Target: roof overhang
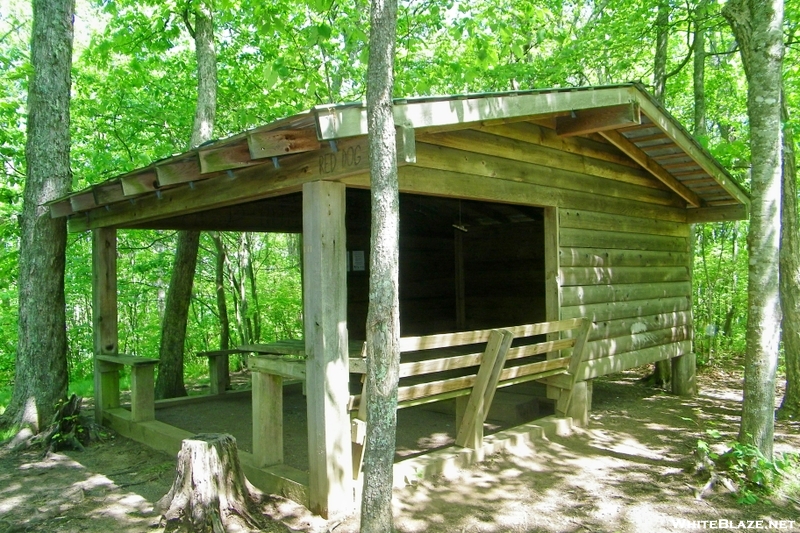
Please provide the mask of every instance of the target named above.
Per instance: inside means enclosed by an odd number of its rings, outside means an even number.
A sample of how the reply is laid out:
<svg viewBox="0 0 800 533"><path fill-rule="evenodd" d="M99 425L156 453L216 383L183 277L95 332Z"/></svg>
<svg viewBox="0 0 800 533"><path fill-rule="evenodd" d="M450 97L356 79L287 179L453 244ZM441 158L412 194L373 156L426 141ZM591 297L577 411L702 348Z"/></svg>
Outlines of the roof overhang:
<svg viewBox="0 0 800 533"><path fill-rule="evenodd" d="M336 179L367 171L367 109L363 103L321 106L226 139L211 142L50 203L51 216L70 216L70 231L107 226L131 227L162 218L219 208L298 190L302 183L316 179ZM426 133L517 121L548 121L560 136L598 135L614 145L687 202L687 222L695 222L746 218L750 202L746 193L716 160L661 106L638 83L574 89L556 89L395 100L394 119L399 129L398 164L414 163L414 132Z"/></svg>

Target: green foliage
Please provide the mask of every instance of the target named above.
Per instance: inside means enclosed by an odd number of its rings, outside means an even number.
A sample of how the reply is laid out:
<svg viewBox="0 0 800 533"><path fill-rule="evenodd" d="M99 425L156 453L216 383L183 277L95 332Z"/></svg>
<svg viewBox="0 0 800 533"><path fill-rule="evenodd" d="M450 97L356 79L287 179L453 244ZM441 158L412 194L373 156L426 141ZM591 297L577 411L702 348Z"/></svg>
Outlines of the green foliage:
<svg viewBox="0 0 800 533"><path fill-rule="evenodd" d="M744 444L737 441L726 445L727 450L720 454L713 452L711 444L700 438L697 443L696 454L702 458L708 458L712 476L723 476L733 485L739 504L754 504L761 500L767 500L769 496L781 493L791 496L798 494L800 478L800 453L786 453L778 454L771 460L765 457L758 448L751 444ZM706 430L711 439L719 440L721 436L717 430Z"/></svg>

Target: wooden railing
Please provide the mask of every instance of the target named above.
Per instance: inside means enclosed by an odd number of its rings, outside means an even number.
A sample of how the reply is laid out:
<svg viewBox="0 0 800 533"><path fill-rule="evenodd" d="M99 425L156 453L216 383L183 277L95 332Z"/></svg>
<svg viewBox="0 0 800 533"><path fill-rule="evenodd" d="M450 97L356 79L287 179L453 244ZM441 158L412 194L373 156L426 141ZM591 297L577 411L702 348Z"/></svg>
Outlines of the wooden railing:
<svg viewBox="0 0 800 533"><path fill-rule="evenodd" d="M483 441L483 425L492 403L497 388L541 379L560 374L568 374L567 384L559 401L563 413L569 413L577 369L583 358L583 351L591 324L588 319L577 318L565 320L474 331L405 338L400 339L401 362L399 371L398 408L439 401L458 397L456 413L456 445L479 450ZM354 444L354 477L359 474L366 430L366 383L360 395L351 396L350 409L356 411L352 423L352 437ZM366 373L366 361L350 359L350 372ZM540 340L541 335L571 332L569 337L556 340ZM570 355L561 355L570 349Z"/></svg>

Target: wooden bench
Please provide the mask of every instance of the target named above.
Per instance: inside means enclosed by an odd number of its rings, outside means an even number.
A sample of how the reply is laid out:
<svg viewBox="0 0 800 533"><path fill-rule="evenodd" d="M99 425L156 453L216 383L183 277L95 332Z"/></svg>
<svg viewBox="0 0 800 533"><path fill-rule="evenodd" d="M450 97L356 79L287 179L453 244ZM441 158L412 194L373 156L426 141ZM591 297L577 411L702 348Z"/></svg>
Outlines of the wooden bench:
<svg viewBox="0 0 800 533"><path fill-rule="evenodd" d="M95 357L101 377L101 385L103 392L100 396L104 398L110 398L114 405L119 406L119 371L124 366L131 366L131 419L135 422L142 422L155 420L154 375L155 366L159 363L158 359L147 358L124 354L96 354ZM116 395L116 400L112 399Z"/></svg>
<svg viewBox="0 0 800 533"><path fill-rule="evenodd" d="M564 416L577 415L584 421L586 404L572 406L572 398L578 366L581 362L591 323L588 319L577 318L565 320L492 329L417 337L400 338L401 361L399 371L398 408L457 398L456 411L456 445L473 449L481 453L483 438L483 425L490 408L497 388L542 379L566 373L566 384L557 405L557 411ZM360 395L351 396L350 409L356 411L352 421L352 433L354 460L354 478L359 476L366 432L366 382ZM350 372L366 373L366 360L350 359ZM535 337L551 334L562 334L570 332L572 337L548 341L541 341ZM572 354L562 356L569 348Z"/></svg>
<svg viewBox="0 0 800 533"><path fill-rule="evenodd" d="M230 387L229 362L229 356L233 354L239 354L248 353L248 351L241 349L230 349L228 350L219 350L198 352L198 356L208 358L210 382L210 395L217 395L222 394Z"/></svg>

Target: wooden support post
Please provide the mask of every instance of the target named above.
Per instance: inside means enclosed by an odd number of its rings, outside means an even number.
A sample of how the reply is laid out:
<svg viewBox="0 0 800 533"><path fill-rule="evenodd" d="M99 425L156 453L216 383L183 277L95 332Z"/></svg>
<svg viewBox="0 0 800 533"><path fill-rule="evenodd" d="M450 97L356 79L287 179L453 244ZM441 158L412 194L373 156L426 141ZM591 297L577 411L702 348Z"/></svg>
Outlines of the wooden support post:
<svg viewBox="0 0 800 533"><path fill-rule="evenodd" d="M118 350L117 281L117 245L116 230L112 228L93 229L92 240L92 294L94 354L115 354ZM102 423L103 411L120 406L119 389L119 365L105 363L94 359L95 421Z"/></svg>
<svg viewBox="0 0 800 533"><path fill-rule="evenodd" d="M349 378L348 363L345 206L345 185L339 182L318 181L303 184L303 232L304 334L307 359L307 394L309 461L309 506L311 511L330 519L350 514L354 508L350 423L347 409L349 398L348 382Z"/></svg>
<svg viewBox="0 0 800 533"><path fill-rule="evenodd" d="M588 381L580 381L575 383L569 393L562 394L561 398L557 404L556 410L559 415L572 418L574 424L580 427L584 427L588 425L588 419L590 396Z"/></svg>
<svg viewBox="0 0 800 533"><path fill-rule="evenodd" d="M561 319L560 262L559 209L555 207L545 207L544 212L545 294L545 313L546 321L556 321ZM558 400L562 389L549 385L546 389L547 399ZM548 341L555 341L560 339L560 333L551 333L546 336ZM561 357L559 352L551 352L547 354L547 359L553 359Z"/></svg>
<svg viewBox="0 0 800 533"><path fill-rule="evenodd" d="M671 359L672 379L672 392L677 395L682 396L694 396L697 394L696 371L696 356L694 351L681 356Z"/></svg>
<svg viewBox="0 0 800 533"><path fill-rule="evenodd" d="M154 375L154 370L157 360L152 360L152 362L147 364L136 364L131 367L131 417L133 422L141 422L150 421L155 419Z"/></svg>
<svg viewBox="0 0 800 533"><path fill-rule="evenodd" d="M483 424L489 411L506 358L507 353L514 336L508 330L493 330L490 335L476 379L460 424L458 433L455 441L456 445L473 449L481 455L483 440Z"/></svg>
<svg viewBox="0 0 800 533"><path fill-rule="evenodd" d="M209 357L210 385L210 394L215 395L224 393L229 383L229 354L221 354L215 357Z"/></svg>
<svg viewBox="0 0 800 533"><path fill-rule="evenodd" d="M261 467L283 463L283 380L281 376L255 371L252 375L252 403L253 413L252 417L253 429L253 455L257 466Z"/></svg>

